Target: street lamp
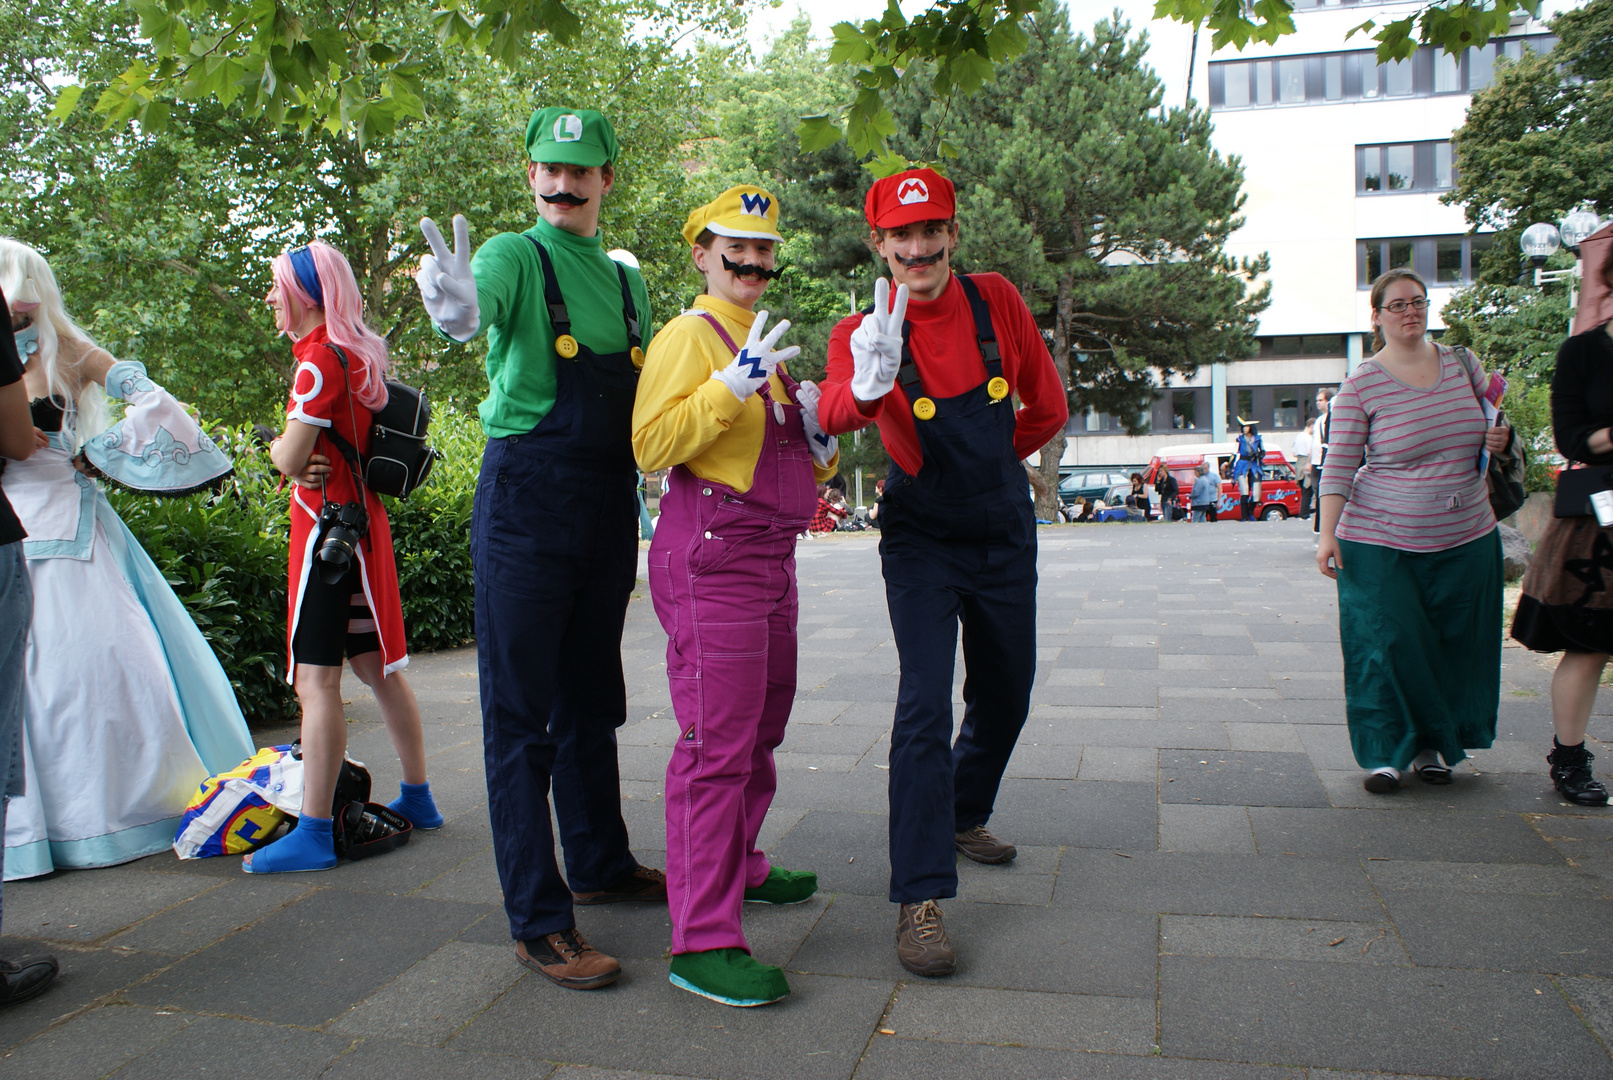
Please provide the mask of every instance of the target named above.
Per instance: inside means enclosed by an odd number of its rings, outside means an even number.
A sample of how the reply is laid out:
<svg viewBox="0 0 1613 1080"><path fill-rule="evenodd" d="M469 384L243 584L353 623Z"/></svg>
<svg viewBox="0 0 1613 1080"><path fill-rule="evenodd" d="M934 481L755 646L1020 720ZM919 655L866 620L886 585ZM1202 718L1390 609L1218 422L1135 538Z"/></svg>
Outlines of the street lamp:
<svg viewBox="0 0 1613 1080"><path fill-rule="evenodd" d="M1583 208L1568 214L1555 227L1546 223L1535 223L1528 227L1520 238L1520 247L1533 264L1533 283L1537 288L1548 282L1567 281L1570 287L1569 308L1576 308L1578 284L1583 276L1583 263L1579 256L1580 243L1599 229L1602 223L1595 212ZM1560 247L1565 247L1577 257L1573 268L1550 271L1542 269L1546 259Z"/></svg>

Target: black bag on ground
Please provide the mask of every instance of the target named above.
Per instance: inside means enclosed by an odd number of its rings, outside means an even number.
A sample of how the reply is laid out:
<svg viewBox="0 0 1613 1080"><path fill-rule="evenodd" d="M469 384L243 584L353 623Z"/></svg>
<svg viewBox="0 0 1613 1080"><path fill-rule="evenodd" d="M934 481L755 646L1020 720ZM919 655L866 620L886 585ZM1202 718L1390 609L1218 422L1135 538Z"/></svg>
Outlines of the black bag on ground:
<svg viewBox="0 0 1613 1080"><path fill-rule="evenodd" d="M333 836L337 855L358 860L389 852L407 844L412 833L412 824L400 814L381 804L354 801L349 803L336 814L333 825Z"/></svg>
<svg viewBox="0 0 1613 1080"><path fill-rule="evenodd" d="M364 764L345 756L337 779L331 814L333 818L339 818L344 808L351 803L369 803L372 787L372 778ZM300 761L302 757L300 739L291 744L290 755Z"/></svg>
<svg viewBox="0 0 1613 1080"><path fill-rule="evenodd" d="M429 402L424 392L393 380L386 380L389 401L380 410L372 414L370 451L364 456L332 430L326 432L369 490L383 495L404 498L427 479L435 462L442 455L426 442L430 416ZM339 346L330 345L345 372L348 368L347 356Z"/></svg>

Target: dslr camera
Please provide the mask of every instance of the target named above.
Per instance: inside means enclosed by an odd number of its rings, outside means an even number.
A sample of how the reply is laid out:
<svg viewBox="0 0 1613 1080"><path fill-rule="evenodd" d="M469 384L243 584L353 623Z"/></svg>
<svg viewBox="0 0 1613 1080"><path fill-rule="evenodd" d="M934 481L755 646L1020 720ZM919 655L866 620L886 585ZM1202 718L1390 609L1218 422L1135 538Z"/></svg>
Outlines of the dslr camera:
<svg viewBox="0 0 1613 1080"><path fill-rule="evenodd" d="M367 536L369 523L366 509L363 504L356 502L341 504L327 501L323 504L318 522L321 539L315 555L320 580L327 584L337 584L350 569L355 558L356 547Z"/></svg>

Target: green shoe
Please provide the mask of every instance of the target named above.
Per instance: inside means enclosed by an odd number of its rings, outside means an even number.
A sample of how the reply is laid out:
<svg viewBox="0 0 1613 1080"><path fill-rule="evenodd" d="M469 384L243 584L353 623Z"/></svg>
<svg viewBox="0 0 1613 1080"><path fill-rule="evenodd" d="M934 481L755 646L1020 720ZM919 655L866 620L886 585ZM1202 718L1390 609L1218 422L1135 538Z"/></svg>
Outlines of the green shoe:
<svg viewBox="0 0 1613 1080"><path fill-rule="evenodd" d="M778 1001L790 994L782 968L761 964L740 948L724 948L700 952L677 954L672 957L669 981L674 985L722 1004L739 1007L755 1007Z"/></svg>
<svg viewBox="0 0 1613 1080"><path fill-rule="evenodd" d="M818 887L817 875L813 872L784 870L776 867L771 867L767 878L759 887L745 889L743 901L782 905L798 904L805 901L814 895Z"/></svg>

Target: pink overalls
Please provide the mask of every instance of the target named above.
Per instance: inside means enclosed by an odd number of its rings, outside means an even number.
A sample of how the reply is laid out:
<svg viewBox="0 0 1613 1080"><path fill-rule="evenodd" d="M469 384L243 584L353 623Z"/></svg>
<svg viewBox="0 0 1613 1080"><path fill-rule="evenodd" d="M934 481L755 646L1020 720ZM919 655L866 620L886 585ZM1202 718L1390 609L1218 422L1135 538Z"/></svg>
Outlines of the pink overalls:
<svg viewBox="0 0 1613 1080"><path fill-rule="evenodd" d="M756 847L758 832L777 788L773 752L782 741L796 686L798 609L794 549L817 504L813 466L792 379L779 370L791 400L774 402L765 383L761 391L770 415L751 488L742 494L723 484L701 479L682 464L673 469L648 557L650 588L655 610L668 636L667 664L672 703L680 733L666 777L667 881L673 954L736 947L750 951L740 925L744 889L764 883L771 865ZM714 318L707 318L732 350L739 351Z"/></svg>

